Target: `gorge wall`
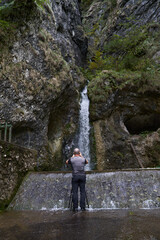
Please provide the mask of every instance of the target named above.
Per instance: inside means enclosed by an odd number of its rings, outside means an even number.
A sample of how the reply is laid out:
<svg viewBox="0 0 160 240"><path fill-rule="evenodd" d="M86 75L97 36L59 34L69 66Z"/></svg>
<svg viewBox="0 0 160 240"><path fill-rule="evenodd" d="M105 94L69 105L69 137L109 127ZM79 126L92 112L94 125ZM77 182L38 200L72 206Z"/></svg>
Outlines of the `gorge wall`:
<svg viewBox="0 0 160 240"><path fill-rule="evenodd" d="M19 0L9 1L3 0L1 4L0 13L1 20L0 41L0 77L1 81L0 96L0 119L8 121L13 125L13 142L22 146L36 149L38 153L38 167L42 170L56 170L61 168L64 160L69 157L74 144L73 140L77 131L79 115L79 93L88 78L90 82L88 88L90 103L90 118L92 125L91 147L92 157L97 160L97 168L101 170L105 169L139 167L139 164L130 144L131 142L134 147L138 157L142 162L144 167L155 167L160 166L160 135L159 131L160 123L160 91L159 80L160 76L158 68L160 48L159 44L160 28L159 23L160 19L159 0L144 1L118 0L89 1L54 0L46 1L43 7L35 0L23 0L20 5ZM83 75L79 68L86 65L88 59L89 75Z"/></svg>
<svg viewBox="0 0 160 240"><path fill-rule="evenodd" d="M62 154L65 154L65 159L72 145L72 140L77 127L79 108L79 90L84 84L84 79L80 71L78 66L83 66L87 51L87 39L85 36L81 22L81 16L78 0L70 1L47 1L43 7L39 6L35 0L20 1L14 1L4 1L1 3L2 9L0 15L7 25L3 26L3 22L1 23L2 27L0 33L1 42L0 61L0 77L1 81L0 96L0 119L8 121L13 125L13 142L22 146L38 149L39 163L39 167L46 169L59 169L62 165ZM68 146L66 151L63 152L64 146Z"/></svg>
<svg viewBox="0 0 160 240"><path fill-rule="evenodd" d="M133 1L127 0L111 1L90 1L84 2L83 21L84 26L88 39L88 47L89 69L85 74L90 80L88 88L90 103L90 119L93 125L94 139L94 144L92 147L92 151L96 148L97 167L99 170L108 169L135 167L140 167L138 159L140 159L144 167L156 167L160 166L160 134L159 130L160 126L160 80L159 67L160 47L159 43L160 29L160 8L159 1L155 0L147 1Z"/></svg>

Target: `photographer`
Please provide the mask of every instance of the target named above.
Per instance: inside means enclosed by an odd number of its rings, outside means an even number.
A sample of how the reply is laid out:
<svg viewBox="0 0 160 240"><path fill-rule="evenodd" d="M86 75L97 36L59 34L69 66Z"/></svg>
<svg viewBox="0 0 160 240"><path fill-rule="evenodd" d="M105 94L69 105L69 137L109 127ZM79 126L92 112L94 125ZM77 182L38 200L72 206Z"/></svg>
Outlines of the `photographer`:
<svg viewBox="0 0 160 240"><path fill-rule="evenodd" d="M85 164L88 164L88 160L85 159L81 154L79 149L75 147L73 155L70 159L66 161L66 164L71 164L72 168L72 191L73 211L78 211L78 185L80 188L80 206L82 211L85 211L85 191L86 175L84 169Z"/></svg>

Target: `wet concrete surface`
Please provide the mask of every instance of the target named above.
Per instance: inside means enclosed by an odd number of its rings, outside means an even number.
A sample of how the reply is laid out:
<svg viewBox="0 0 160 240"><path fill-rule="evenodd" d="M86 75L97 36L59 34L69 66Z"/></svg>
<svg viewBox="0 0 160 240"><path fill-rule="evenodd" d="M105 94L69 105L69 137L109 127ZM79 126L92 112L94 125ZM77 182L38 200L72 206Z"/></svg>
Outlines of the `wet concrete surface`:
<svg viewBox="0 0 160 240"><path fill-rule="evenodd" d="M138 210L134 211L128 210L111 210L79 212L75 214L69 211L51 211L53 212L45 211L9 211L0 214L0 240L83 240L147 240L160 240L160 209L153 210Z"/></svg>

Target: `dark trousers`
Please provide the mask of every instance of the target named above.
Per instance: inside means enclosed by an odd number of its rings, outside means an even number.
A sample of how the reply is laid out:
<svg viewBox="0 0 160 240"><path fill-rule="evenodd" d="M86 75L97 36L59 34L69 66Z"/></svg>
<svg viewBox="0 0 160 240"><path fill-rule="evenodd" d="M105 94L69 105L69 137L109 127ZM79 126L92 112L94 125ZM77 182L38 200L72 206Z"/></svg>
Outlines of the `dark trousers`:
<svg viewBox="0 0 160 240"><path fill-rule="evenodd" d="M80 188L80 206L81 208L85 208L85 190L86 176L84 175L74 175L72 178L72 194L73 208L78 208L78 185Z"/></svg>

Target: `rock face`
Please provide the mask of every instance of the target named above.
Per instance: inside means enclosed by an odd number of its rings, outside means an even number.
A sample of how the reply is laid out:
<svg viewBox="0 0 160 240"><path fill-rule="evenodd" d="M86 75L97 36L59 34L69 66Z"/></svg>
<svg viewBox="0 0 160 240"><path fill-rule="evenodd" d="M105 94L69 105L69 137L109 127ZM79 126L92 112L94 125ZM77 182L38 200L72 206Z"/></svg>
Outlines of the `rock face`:
<svg viewBox="0 0 160 240"><path fill-rule="evenodd" d="M23 178L28 171L34 170L37 165L36 161L37 157L37 151L21 147L10 143L6 143L2 141L0 141L0 208L2 208L6 207L13 196L16 193L18 185L20 184Z"/></svg>
<svg viewBox="0 0 160 240"><path fill-rule="evenodd" d="M125 171L113 172L97 173L87 174L87 181L86 188L89 205L90 209L100 208L105 209L127 208L131 209L144 208L158 208L160 204L158 198L160 191L160 170L140 170L138 171ZM41 174L31 173L27 177L21 186L17 194L12 202L9 207L9 209L20 210L53 210L62 209L68 208L71 186L71 173L58 173L60 174L52 173L48 174L42 173Z"/></svg>
<svg viewBox="0 0 160 240"><path fill-rule="evenodd" d="M13 5L7 5L2 14L3 20L12 21L15 30L10 30L5 40L5 29L1 30L0 77L1 82L0 95L0 119L8 121L13 125L13 142L29 148L36 148L39 152L40 161L40 166L52 168L59 168L62 164L62 145L68 145L68 148L72 147L72 141L75 131L78 117L79 105L78 100L79 96L78 91L84 83L84 79L77 66L82 66L85 59L87 48L87 40L84 34L82 26L78 0L70 1L53 0L46 3L41 10L34 1L27 1L17 6L18 1L15 1ZM57 167L56 161L61 161ZM22 10L26 15L21 14Z"/></svg>
<svg viewBox="0 0 160 240"><path fill-rule="evenodd" d="M96 146L97 166L99 170L110 168L112 169L121 168L140 167L138 160L140 158L144 167L156 167L160 165L160 157L158 147L160 143L160 134L159 130L160 126L160 93L158 88L154 91L146 91L143 94L134 82L137 82L137 75L131 80L124 73L121 77L122 82L120 84L120 77L118 81L117 76L114 71L104 71L98 80L92 81L89 85L89 96L91 100L90 110L91 112L90 117L93 124ZM111 87L113 81L119 84L113 90L113 86ZM136 155L131 146L131 142L135 149ZM101 85L100 94L98 86ZM143 84L139 83L141 86L143 89Z"/></svg>
<svg viewBox="0 0 160 240"><path fill-rule="evenodd" d="M137 26L141 27L143 35L146 27L148 34L159 34L160 7L158 0L148 1L132 1L121 0L119 1L93 1L84 14L83 21L89 41L89 57L94 63L90 65L93 75L88 87L90 101L90 117L93 127L95 140L92 149L96 148L97 168L100 170L107 169L140 167L139 159L144 167L156 167L160 166L160 153L159 155L160 139L159 129L160 127L160 113L159 109L160 101L160 91L159 84L155 85L159 82L160 77L157 73L156 81L153 75L149 75L150 68L144 71L142 68L143 63L138 63L139 59L147 59L151 60L153 64L158 63L159 47L152 37L143 36L140 40L138 33ZM94 55L96 51L102 51L103 61L101 55ZM136 49L134 49L134 41L139 38L135 44ZM132 30L134 32L129 35Z"/></svg>
<svg viewBox="0 0 160 240"><path fill-rule="evenodd" d="M35 0L22 0L20 5L18 0L13 1L3 0L1 6L5 3L5 7L0 12L2 20L7 21L0 31L0 78L1 82L0 95L0 119L10 122L13 126L13 142L29 148L38 149L38 167L45 170L58 169L62 167L64 159L68 158L73 147L73 140L76 134L78 124L79 104L79 91L86 82L78 67L85 65L88 44L86 36L83 30L79 5L82 1L74 0L48 0L43 7ZM143 76L139 77L138 73L118 76L112 71L102 72L102 76L97 80L96 76L89 85L89 96L91 101L90 116L94 132L94 136L92 149L95 151L99 169L139 167L139 157L144 167L155 167L160 165L159 148L159 131L160 123L159 98L160 90L158 80L154 80L154 86ZM117 0L100 1L96 0L91 2L90 7L83 12L83 21L89 44L89 57L91 61L95 51L103 51L114 35L125 36L131 29L131 24L138 26L150 24L146 30L155 36L155 42L146 37L146 32L142 31L137 44L145 41L145 46L140 45L135 51L138 56L147 52L147 59L153 59L158 65L159 61L159 32L160 9L158 0L145 1ZM111 56L124 56L111 50L115 49L116 45L110 48ZM134 65L143 66L144 61L137 63L137 57ZM127 66L130 54L125 62ZM153 49L150 53L145 49ZM106 51L103 56L107 57ZM151 81L153 76L149 75ZM126 42L126 47L130 44ZM136 47L131 44L131 48ZM143 88L137 82L142 84Z"/></svg>
<svg viewBox="0 0 160 240"><path fill-rule="evenodd" d="M141 1L137 0L134 1L130 0L117 0L99 1L97 0L92 2L88 9L84 12L84 16L83 23L87 33L88 31L90 50L95 44L102 47L103 47L104 43L114 34L123 35L126 33L126 28L128 23L132 20L134 24L142 25L153 22L155 23L160 21L160 10L159 1L157 0L146 1L144 0Z"/></svg>

